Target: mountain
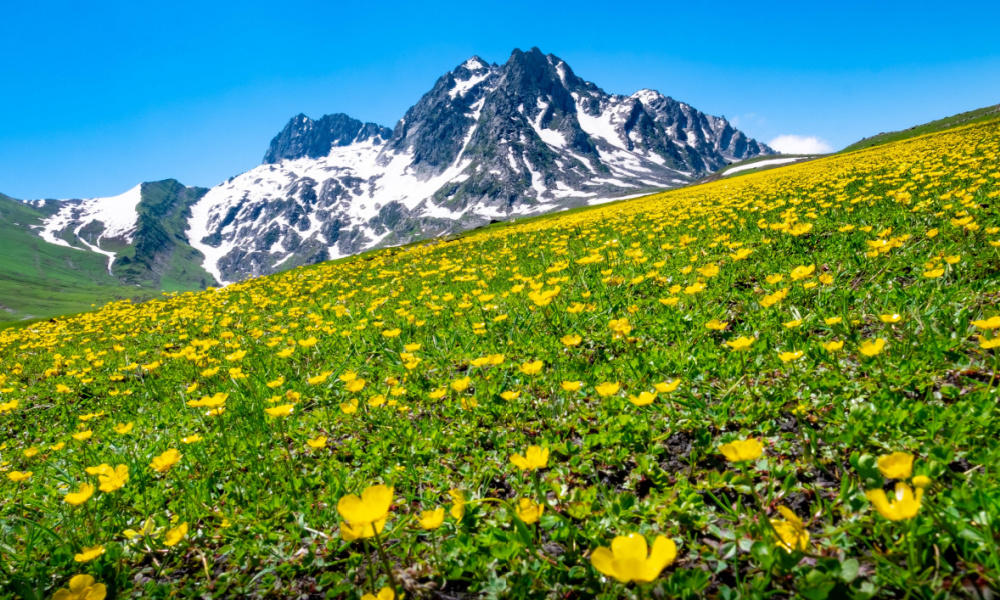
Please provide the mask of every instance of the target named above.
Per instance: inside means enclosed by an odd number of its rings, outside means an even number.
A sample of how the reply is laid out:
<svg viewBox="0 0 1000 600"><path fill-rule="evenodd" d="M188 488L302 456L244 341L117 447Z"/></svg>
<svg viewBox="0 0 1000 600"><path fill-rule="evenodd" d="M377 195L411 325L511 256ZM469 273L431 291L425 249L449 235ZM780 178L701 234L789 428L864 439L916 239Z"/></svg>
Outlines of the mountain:
<svg viewBox="0 0 1000 600"><path fill-rule="evenodd" d="M160 293L122 283L107 272L107 257L91 251L46 242L38 234L44 223L53 213L45 207L38 207L0 194L0 324L32 318L45 317L77 312L112 301L125 299L144 300Z"/></svg>
<svg viewBox="0 0 1000 600"><path fill-rule="evenodd" d="M526 52L515 50L502 66L474 56L440 78L392 129L336 113L315 120L298 114L273 138L260 166L209 189L185 186L175 180L143 183L114 198L18 201L4 197L0 209L18 216L4 225L41 254L20 257L24 267L36 262L40 278L50 269L70 269L64 276L84 286L81 298L91 298L93 285L126 298L147 290L191 290L349 255L369 249L463 231L496 221L564 209L684 185L733 162L775 153L731 126L724 118L711 116L647 88L628 96L610 94L580 77L562 59L534 48Z"/></svg>
<svg viewBox="0 0 1000 600"><path fill-rule="evenodd" d="M117 282L128 285L171 290L190 290L203 288L217 282L201 267L205 257L191 246L185 234L191 214L190 208L208 192L207 188L188 187L173 179L143 183L116 197L105 198L61 200L36 200L23 203L46 217L33 228L39 237L50 244L103 255L106 273Z"/></svg>
<svg viewBox="0 0 1000 600"><path fill-rule="evenodd" d="M228 282L386 246L473 228L490 222L600 202L615 197L683 185L735 161L775 152L732 127L724 118L711 116L648 88L627 96L610 94L577 76L565 61L534 48L526 52L515 50L502 66L473 57L446 74L391 129L336 113L314 121L302 114L292 118L271 143L261 166L218 185L193 206L188 233L192 246L206 255L205 269L221 282Z"/></svg>

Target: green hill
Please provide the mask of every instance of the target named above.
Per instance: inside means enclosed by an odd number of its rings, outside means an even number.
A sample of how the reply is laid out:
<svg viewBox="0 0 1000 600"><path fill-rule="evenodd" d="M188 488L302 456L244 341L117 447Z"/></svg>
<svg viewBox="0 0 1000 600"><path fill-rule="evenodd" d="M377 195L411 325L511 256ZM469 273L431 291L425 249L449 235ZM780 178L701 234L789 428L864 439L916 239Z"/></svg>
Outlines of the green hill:
<svg viewBox="0 0 1000 600"><path fill-rule="evenodd" d="M58 210L61 203L48 201L38 205L28 204L0 194L0 324L80 312L115 301L125 299L139 301L159 296L161 292L198 290L215 283L213 278L201 268L201 254L189 246L184 231L190 205L206 193L207 189L186 187L173 179L142 184L137 229L130 245L115 248L119 254L108 273L108 257L90 250L72 236L71 225L60 235L71 247L48 243L36 234L43 220Z"/></svg>
<svg viewBox="0 0 1000 600"><path fill-rule="evenodd" d="M28 598L345 598L510 599L985 598L998 586L999 489L1000 245L1000 129L990 122L631 200L489 227L458 237L393 248L143 304L117 303L83 315L0 332L0 595Z"/></svg>
<svg viewBox="0 0 1000 600"><path fill-rule="evenodd" d="M869 148L888 143L907 139L921 135L938 132L955 127L986 121L997 117L1000 113L1000 104L958 114L899 131L891 132L883 132L869 138L865 138L844 148L841 153L849 152Z"/></svg>

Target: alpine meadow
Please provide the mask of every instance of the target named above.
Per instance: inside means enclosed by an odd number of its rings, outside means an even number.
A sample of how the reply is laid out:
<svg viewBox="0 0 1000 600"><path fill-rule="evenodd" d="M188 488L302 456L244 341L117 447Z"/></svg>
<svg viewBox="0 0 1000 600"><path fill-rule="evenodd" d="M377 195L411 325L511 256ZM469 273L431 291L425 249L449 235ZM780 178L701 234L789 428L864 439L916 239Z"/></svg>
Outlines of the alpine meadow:
<svg viewBox="0 0 1000 600"><path fill-rule="evenodd" d="M1000 585L1000 457L997 383L1000 318L1000 128L995 120L626 201L485 227L465 234L425 241L143 303L115 302L91 313L0 330L0 479L0 576L7 593L28 599L215 597L274 598L664 598L793 596L807 599L978 596Z"/></svg>

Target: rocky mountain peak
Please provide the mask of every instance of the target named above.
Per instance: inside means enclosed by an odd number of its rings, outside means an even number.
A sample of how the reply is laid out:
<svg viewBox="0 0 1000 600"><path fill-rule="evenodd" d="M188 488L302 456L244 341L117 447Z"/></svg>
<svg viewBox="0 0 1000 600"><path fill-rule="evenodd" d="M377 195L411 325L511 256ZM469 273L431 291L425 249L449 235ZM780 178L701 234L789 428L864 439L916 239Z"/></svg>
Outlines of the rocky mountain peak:
<svg viewBox="0 0 1000 600"><path fill-rule="evenodd" d="M312 158L320 158L328 155L332 148L347 146L361 142L370 142L377 145L392 137L392 130L374 123L364 123L343 113L337 113L324 116L314 121L302 113L289 120L285 127L271 142L270 146L263 159L263 164L274 164L286 159L291 160L305 157Z"/></svg>

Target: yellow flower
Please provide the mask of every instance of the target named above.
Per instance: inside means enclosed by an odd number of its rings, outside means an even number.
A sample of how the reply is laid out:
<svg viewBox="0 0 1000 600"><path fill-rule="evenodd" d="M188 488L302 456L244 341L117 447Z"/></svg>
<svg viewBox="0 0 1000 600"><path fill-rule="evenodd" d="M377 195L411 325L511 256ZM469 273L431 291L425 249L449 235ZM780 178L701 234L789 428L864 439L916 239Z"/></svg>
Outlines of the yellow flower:
<svg viewBox="0 0 1000 600"><path fill-rule="evenodd" d="M842 322L842 317L830 317L832 318L828 318L824 319L824 323L829 326L830 326L838 324Z"/></svg>
<svg viewBox="0 0 1000 600"><path fill-rule="evenodd" d="M637 406L643 406L651 404L656 398L656 394L644 391L638 395L638 397L630 395L628 398L631 403Z"/></svg>
<svg viewBox="0 0 1000 600"><path fill-rule="evenodd" d="M291 415L294 409L295 405L293 404L286 404L278 406L264 409L266 413L272 417L285 417Z"/></svg>
<svg viewBox="0 0 1000 600"><path fill-rule="evenodd" d="M23 451L23 455L27 458L31 458L39 453L39 450L35 447L29 447Z"/></svg>
<svg viewBox="0 0 1000 600"><path fill-rule="evenodd" d="M167 531L164 540L164 545L170 547L174 546L180 542L185 537L188 532L188 525L185 521L178 526Z"/></svg>
<svg viewBox="0 0 1000 600"><path fill-rule="evenodd" d="M985 349L991 349L995 348L1000 347L1000 337L992 339L988 339L981 335L977 336L980 342L980 348Z"/></svg>
<svg viewBox="0 0 1000 600"><path fill-rule="evenodd" d="M782 323L784 327L790 329L800 327L803 321L802 319L797 319Z"/></svg>
<svg viewBox="0 0 1000 600"><path fill-rule="evenodd" d="M88 562L99 556L105 552L103 545L96 545L91 547L85 547L81 553L75 555L74 558L75 562L81 563Z"/></svg>
<svg viewBox="0 0 1000 600"><path fill-rule="evenodd" d="M938 268L936 269L931 269L927 270L922 273L923 277L930 279L942 277L945 272L943 268Z"/></svg>
<svg viewBox="0 0 1000 600"><path fill-rule="evenodd" d="M395 328L397 329L385 330L381 332L383 336L387 338L391 338L398 337L401 333L401 329Z"/></svg>
<svg viewBox="0 0 1000 600"><path fill-rule="evenodd" d="M280 358L288 358L293 355L295 351L295 347L288 347L284 349L277 352L276 355Z"/></svg>
<svg viewBox="0 0 1000 600"><path fill-rule="evenodd" d="M84 441L90 438L93 434L93 430L85 430L72 434L72 438L78 441Z"/></svg>
<svg viewBox="0 0 1000 600"><path fill-rule="evenodd" d="M894 498L890 500L882 489L867 490L865 495L883 517L893 521L905 520L914 517L920 509L923 489L918 487L915 493L909 486L902 482L896 482Z"/></svg>
<svg viewBox="0 0 1000 600"><path fill-rule="evenodd" d="M672 381L654 384L654 388L660 393L670 393L676 390L681 382L680 378Z"/></svg>
<svg viewBox="0 0 1000 600"><path fill-rule="evenodd" d="M302 340L298 340L298 344L303 347L311 347L315 346L319 342L317 338L311 336L307 339Z"/></svg>
<svg viewBox="0 0 1000 600"><path fill-rule="evenodd" d="M862 354L869 357L873 357L879 354L883 349L885 345L885 340L881 338L877 338L873 340L867 340L862 343L859 350Z"/></svg>
<svg viewBox="0 0 1000 600"><path fill-rule="evenodd" d="M65 447L65 442L61 442L51 445L50 449L54 451L58 451Z"/></svg>
<svg viewBox="0 0 1000 600"><path fill-rule="evenodd" d="M126 424L122 423L118 423L114 428L115 432L121 435L125 435L132 431L135 424L131 422Z"/></svg>
<svg viewBox="0 0 1000 600"><path fill-rule="evenodd" d="M326 382L329 377L333 373L328 371L329 372L323 372L319 375L312 377L308 378L307 381L310 385L317 385Z"/></svg>
<svg viewBox="0 0 1000 600"><path fill-rule="evenodd" d="M749 439L731 442L720 446L720 452L731 462L739 462L753 460L759 457L763 452L763 446L756 438L747 438Z"/></svg>
<svg viewBox="0 0 1000 600"><path fill-rule="evenodd" d="M108 469L108 472L99 474L100 491L107 493L115 491L123 487L129 478L127 465L119 464L114 470Z"/></svg>
<svg viewBox="0 0 1000 600"><path fill-rule="evenodd" d="M95 490L94 486L88 483L82 483L78 492L69 493L64 497L64 501L72 505L77 506L82 504L88 500L93 495Z"/></svg>
<svg viewBox="0 0 1000 600"><path fill-rule="evenodd" d="M12 471L7 474L8 479L14 482L22 482L28 480L32 476L33 472L29 471L22 472L20 471Z"/></svg>
<svg viewBox="0 0 1000 600"><path fill-rule="evenodd" d="M181 442L185 444L190 444L199 442L203 440L202 436L198 434L192 434L192 435L181 438Z"/></svg>
<svg viewBox="0 0 1000 600"><path fill-rule="evenodd" d="M784 275L780 274L774 274L766 277L765 279L768 284L776 284L784 279Z"/></svg>
<svg viewBox="0 0 1000 600"><path fill-rule="evenodd" d="M605 397L610 396L615 394L619 391L620 387L619 382L605 382L594 387L600 396Z"/></svg>
<svg viewBox="0 0 1000 600"><path fill-rule="evenodd" d="M266 383L266 387L273 389L282 386L286 380L283 376L276 379Z"/></svg>
<svg viewBox="0 0 1000 600"><path fill-rule="evenodd" d="M454 391L459 393L464 391L470 387L472 381L470 377L463 377L452 382L450 386Z"/></svg>
<svg viewBox="0 0 1000 600"><path fill-rule="evenodd" d="M944 257L944 261L949 264L955 264L961 261L961 256L959 255L951 255L953 256L948 256Z"/></svg>
<svg viewBox="0 0 1000 600"><path fill-rule="evenodd" d="M572 347L576 346L580 344L582 340L581 336L573 334L569 334L561 338L561 342L568 347Z"/></svg>
<svg viewBox="0 0 1000 600"><path fill-rule="evenodd" d="M741 248L734 254L730 254L730 258L735 261L746 259L752 252L752 250L745 248Z"/></svg>
<svg viewBox="0 0 1000 600"><path fill-rule="evenodd" d="M755 339L742 336L737 339L725 342L726 345L730 347L734 351L739 351L744 350L748 348L754 343Z"/></svg>
<svg viewBox="0 0 1000 600"><path fill-rule="evenodd" d="M710 278L716 276L720 271L719 267L715 264L709 264L699 268L698 271L703 277Z"/></svg>
<svg viewBox="0 0 1000 600"><path fill-rule="evenodd" d="M778 354L779 358L781 361L786 363L800 359L803 355L803 351L787 351Z"/></svg>
<svg viewBox="0 0 1000 600"><path fill-rule="evenodd" d="M60 589L52 596L52 600L104 600L106 597L106 585L95 582L93 576L80 574L71 578L68 589Z"/></svg>
<svg viewBox="0 0 1000 600"><path fill-rule="evenodd" d="M529 446L524 456L517 454L512 455L510 460L515 466L521 470L534 470L546 467L549 454L549 450L536 445Z"/></svg>
<svg viewBox="0 0 1000 600"><path fill-rule="evenodd" d="M517 515L521 520L527 524L533 524L538 520L544 511L544 505L534 502L527 498L521 498L516 509Z"/></svg>
<svg viewBox="0 0 1000 600"><path fill-rule="evenodd" d="M815 265L810 265L806 266L799 266L794 268L790 273L791 279L796 281L808 278L812 276L815 271Z"/></svg>
<svg viewBox="0 0 1000 600"><path fill-rule="evenodd" d="M440 507L432 511L422 511L418 520L419 523L422 529L431 530L438 528L443 524L445 513L444 507Z"/></svg>
<svg viewBox="0 0 1000 600"><path fill-rule="evenodd" d="M724 330L728 326L728 322L722 322L716 319L712 319L704 325L707 329L719 331Z"/></svg>
<svg viewBox="0 0 1000 600"><path fill-rule="evenodd" d="M614 578L622 583L634 582L639 583L648 583L657 578L663 569L674 561L677 553L675 543L667 537L660 535L655 538L651 552L647 555L648 546L644 537L638 534L630 534L626 536L616 536L610 547L599 547L592 552L591 561L594 567L603 574Z"/></svg>
<svg viewBox="0 0 1000 600"><path fill-rule="evenodd" d="M509 390L500 394L502 398L509 401L518 398L520 395L520 391L509 391Z"/></svg>
<svg viewBox="0 0 1000 600"><path fill-rule="evenodd" d="M519 367L522 373L527 375L531 375L539 373L542 369L544 364L542 360L536 360L538 361L524 363Z"/></svg>
<svg viewBox="0 0 1000 600"><path fill-rule="evenodd" d="M361 390L365 387L366 383L365 379L356 378L346 383L345 387L347 391L352 393L357 392Z"/></svg>
<svg viewBox="0 0 1000 600"><path fill-rule="evenodd" d="M884 477L891 479L906 479L911 476L914 457L911 453L897 452L879 457L877 465Z"/></svg>
<svg viewBox="0 0 1000 600"><path fill-rule="evenodd" d="M325 447L327 442L327 436L319 436L312 439L307 439L306 443L310 447L314 449L320 449Z"/></svg>
<svg viewBox="0 0 1000 600"><path fill-rule="evenodd" d="M844 341L830 341L822 344L823 348L828 352L833 353L841 350L844 344Z"/></svg>
<svg viewBox="0 0 1000 600"><path fill-rule="evenodd" d="M380 533L388 515L393 499L393 488L380 484L367 487L360 496L349 494L339 499L337 508L338 512L353 529L351 533L359 533L358 537L373 537L374 531L368 535L363 535L370 532L370 526L367 530L363 527L382 522L381 526L376 525Z"/></svg>
<svg viewBox="0 0 1000 600"><path fill-rule="evenodd" d="M784 520L771 519L770 521L779 537L779 545L788 552L792 552L796 550L805 551L808 547L810 537L809 533L805 528L802 521L791 510L784 506L779 506L778 511L784 516Z"/></svg>
<svg viewBox="0 0 1000 600"><path fill-rule="evenodd" d="M170 449L162 454L154 458L150 465L152 469L160 473L164 473L166 472L179 461L182 455L175 449Z"/></svg>
<svg viewBox="0 0 1000 600"><path fill-rule="evenodd" d="M447 387L441 387L434 390L429 393L429 397L432 399L439 399L443 397L447 394Z"/></svg>
<svg viewBox="0 0 1000 600"><path fill-rule="evenodd" d="M395 594L391 588L387 587L383 587L378 593L379 594L375 595L368 593L363 595L361 600L395 600Z"/></svg>
<svg viewBox="0 0 1000 600"><path fill-rule="evenodd" d="M684 288L684 293L687 295L694 295L704 290L705 286L699 282Z"/></svg>
<svg viewBox="0 0 1000 600"><path fill-rule="evenodd" d="M978 328L987 330L991 330L1000 328L1000 316L993 316L989 318L981 320L976 320L972 321L973 325Z"/></svg>
<svg viewBox="0 0 1000 600"><path fill-rule="evenodd" d="M888 324L895 323L899 322L902 318L898 313L893 313L891 314L884 314L879 317L882 322Z"/></svg>
<svg viewBox="0 0 1000 600"><path fill-rule="evenodd" d="M561 386L562 390L569 392L577 391L581 389L583 384L581 381L562 381Z"/></svg>
<svg viewBox="0 0 1000 600"><path fill-rule="evenodd" d="M672 306L676 305L679 301L679 297L670 297L668 298L663 298L659 299L660 303L666 306Z"/></svg>
<svg viewBox="0 0 1000 600"><path fill-rule="evenodd" d="M357 398L351 398L348 402L344 403L340 403L339 407L343 413L348 415L353 414L357 411L359 404Z"/></svg>
<svg viewBox="0 0 1000 600"><path fill-rule="evenodd" d="M920 475L913 477L912 482L915 488L925 489L929 487L932 483L931 479L927 476L923 475Z"/></svg>
<svg viewBox="0 0 1000 600"><path fill-rule="evenodd" d="M464 493L460 490L456 489L452 489L448 492L452 499L453 503L450 513L456 520L462 519L465 513L465 506L467 503Z"/></svg>

